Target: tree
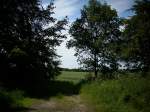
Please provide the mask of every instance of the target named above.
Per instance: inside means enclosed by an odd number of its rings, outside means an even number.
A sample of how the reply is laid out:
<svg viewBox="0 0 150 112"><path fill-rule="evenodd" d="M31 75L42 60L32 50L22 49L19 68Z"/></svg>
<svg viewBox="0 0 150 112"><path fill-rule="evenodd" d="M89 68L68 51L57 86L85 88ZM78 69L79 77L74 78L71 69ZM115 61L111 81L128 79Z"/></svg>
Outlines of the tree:
<svg viewBox="0 0 150 112"><path fill-rule="evenodd" d="M131 17L131 18L127 20L126 25L125 31L124 34L124 38L128 44L125 44L125 49L123 50L127 51L126 59L127 59L129 67L129 69L138 69L143 71L144 73L149 71L150 69L150 50L150 12L149 14L150 6L150 1L148 0L137 0L134 5L132 9L134 11L135 15Z"/></svg>
<svg viewBox="0 0 150 112"><path fill-rule="evenodd" d="M90 70L94 71L95 75L96 78L99 70L100 71L105 73L108 72L112 72L117 70L118 68L118 64L117 51L119 51L117 43L119 43L119 37L121 33L120 32L119 27L122 21L118 18L116 10L112 9L111 8L110 6L105 3L103 3L103 4L96 0L89 0L89 1L88 5L84 7L81 11L81 17L77 19L76 20L72 25L69 32L73 38L69 40L67 44L68 48L73 47L75 47L76 52L75 56L77 56L80 63L80 64L84 64L82 65L89 70Z"/></svg>
<svg viewBox="0 0 150 112"><path fill-rule="evenodd" d="M2 0L0 2L0 14L1 12L0 21L0 83L4 86L16 88L20 88L33 89L32 86L35 88L52 79L59 73L59 69L58 65L59 65L58 56L55 51L55 46L59 46L63 39L66 36L62 34L61 31L64 30L64 26L68 23L66 19L59 21L52 17L54 7L52 2L46 7L48 8L43 8L39 0Z"/></svg>

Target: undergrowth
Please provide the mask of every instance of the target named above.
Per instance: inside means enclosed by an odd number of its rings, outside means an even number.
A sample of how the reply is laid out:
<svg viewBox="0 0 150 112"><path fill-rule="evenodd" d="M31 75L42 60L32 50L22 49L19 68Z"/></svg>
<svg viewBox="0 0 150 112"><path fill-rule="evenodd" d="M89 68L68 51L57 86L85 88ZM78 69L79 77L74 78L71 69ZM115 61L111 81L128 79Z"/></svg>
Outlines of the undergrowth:
<svg viewBox="0 0 150 112"><path fill-rule="evenodd" d="M123 77L118 79L101 81L92 82L83 86L81 90L81 96L87 104L89 106L95 111L93 112L150 112L150 78L144 78L135 76L132 76L128 77Z"/></svg>

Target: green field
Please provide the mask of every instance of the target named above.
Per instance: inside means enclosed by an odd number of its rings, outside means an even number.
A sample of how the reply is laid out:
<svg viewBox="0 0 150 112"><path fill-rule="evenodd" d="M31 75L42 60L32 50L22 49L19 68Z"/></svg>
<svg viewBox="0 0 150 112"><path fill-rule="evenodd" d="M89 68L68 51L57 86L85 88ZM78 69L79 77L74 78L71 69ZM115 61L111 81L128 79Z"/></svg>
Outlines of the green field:
<svg viewBox="0 0 150 112"><path fill-rule="evenodd" d="M88 72L74 72L66 71L62 71L61 76L60 74L57 78L57 80L64 81L69 81L75 83L77 83L83 79L84 79L87 73Z"/></svg>

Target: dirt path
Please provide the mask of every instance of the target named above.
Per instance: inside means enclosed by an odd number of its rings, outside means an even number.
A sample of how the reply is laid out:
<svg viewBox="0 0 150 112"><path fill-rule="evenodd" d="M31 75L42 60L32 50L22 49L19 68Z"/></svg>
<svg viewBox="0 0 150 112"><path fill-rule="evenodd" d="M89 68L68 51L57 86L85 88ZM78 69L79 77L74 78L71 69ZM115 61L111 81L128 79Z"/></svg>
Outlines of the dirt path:
<svg viewBox="0 0 150 112"><path fill-rule="evenodd" d="M33 109L27 112L90 112L86 105L83 103L79 95L74 95L72 96L64 96L57 98L52 98L49 100L41 100L40 103L36 104L34 104L30 107Z"/></svg>

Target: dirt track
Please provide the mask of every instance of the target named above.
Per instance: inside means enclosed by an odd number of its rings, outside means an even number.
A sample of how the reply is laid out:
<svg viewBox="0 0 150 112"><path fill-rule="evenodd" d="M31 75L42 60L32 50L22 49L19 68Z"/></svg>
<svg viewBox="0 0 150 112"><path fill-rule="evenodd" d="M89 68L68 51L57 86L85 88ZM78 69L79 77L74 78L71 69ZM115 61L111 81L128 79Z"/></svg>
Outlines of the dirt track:
<svg viewBox="0 0 150 112"><path fill-rule="evenodd" d="M27 111L30 112L90 112L86 105L82 102L80 96L78 95L74 95L72 96L65 96L62 98L52 98L49 100L44 100L37 104L33 104L31 107L31 110Z"/></svg>

